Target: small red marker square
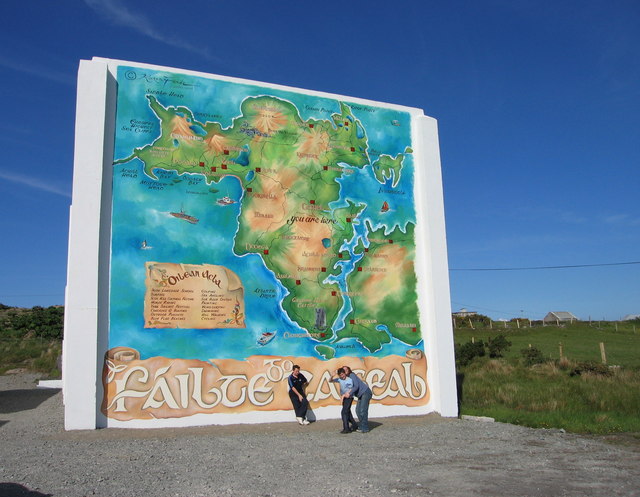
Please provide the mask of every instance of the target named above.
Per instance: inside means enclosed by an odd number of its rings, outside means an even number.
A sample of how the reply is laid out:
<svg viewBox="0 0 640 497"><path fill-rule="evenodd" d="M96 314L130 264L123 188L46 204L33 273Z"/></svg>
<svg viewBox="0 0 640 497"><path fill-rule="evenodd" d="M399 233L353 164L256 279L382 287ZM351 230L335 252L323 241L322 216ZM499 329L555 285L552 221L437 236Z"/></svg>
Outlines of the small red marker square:
<svg viewBox="0 0 640 497"><path fill-rule="evenodd" d="M355 320L353 319L351 319L350 322L350 324L353 324L351 325L355 324Z"/></svg>
<svg viewBox="0 0 640 497"><path fill-rule="evenodd" d="M417 332L417 328L413 327L415 328L412 328L412 332Z"/></svg>
<svg viewBox="0 0 640 497"><path fill-rule="evenodd" d="M352 147L350 148L351 152L355 152L355 147Z"/></svg>
<svg viewBox="0 0 640 497"><path fill-rule="evenodd" d="M326 336L326 332L325 334L324 332L319 335L323 338Z"/></svg>
<svg viewBox="0 0 640 497"><path fill-rule="evenodd" d="M351 218L346 218L346 222L349 223L351 223Z"/></svg>
<svg viewBox="0 0 640 497"><path fill-rule="evenodd" d="M363 270L363 268L362 267L358 267L358 272L362 272Z"/></svg>
<svg viewBox="0 0 640 497"><path fill-rule="evenodd" d="M328 170L328 166L323 166L323 170L327 171Z"/></svg>
<svg viewBox="0 0 640 497"><path fill-rule="evenodd" d="M269 250L267 249L266 249L263 251L264 255L268 255L269 254Z"/></svg>
<svg viewBox="0 0 640 497"><path fill-rule="evenodd" d="M257 172L261 172L261 167L256 167L255 171Z"/></svg>
<svg viewBox="0 0 640 497"><path fill-rule="evenodd" d="M218 171L217 170L217 167L211 167L211 171L214 172Z"/></svg>
<svg viewBox="0 0 640 497"><path fill-rule="evenodd" d="M389 244L393 244L394 243L392 239L389 239Z"/></svg>
<svg viewBox="0 0 640 497"><path fill-rule="evenodd" d="M343 254L341 253L339 253L338 256L338 258L342 259L343 258Z"/></svg>
<svg viewBox="0 0 640 497"><path fill-rule="evenodd" d="M309 128L314 128L314 124L309 124Z"/></svg>
<svg viewBox="0 0 640 497"><path fill-rule="evenodd" d="M226 164L222 164L221 167L221 169L225 170L227 169L227 165Z"/></svg>
<svg viewBox="0 0 640 497"><path fill-rule="evenodd" d="M205 163L203 162L199 162L199 166L202 167L206 166L205 165Z"/></svg>
<svg viewBox="0 0 640 497"><path fill-rule="evenodd" d="M326 270L327 272L326 267L322 267L321 270L321 272L326 272Z"/></svg>
<svg viewBox="0 0 640 497"><path fill-rule="evenodd" d="M228 150L224 150L224 155L229 155L229 151Z"/></svg>
<svg viewBox="0 0 640 497"><path fill-rule="evenodd" d="M248 187L247 190L247 192L252 192L252 190L253 192L252 187Z"/></svg>
<svg viewBox="0 0 640 497"><path fill-rule="evenodd" d="M365 252L369 252L369 249L367 248L364 249Z"/></svg>
<svg viewBox="0 0 640 497"><path fill-rule="evenodd" d="M337 292L336 291L332 291L331 294L333 296L337 296Z"/></svg>
<svg viewBox="0 0 640 497"><path fill-rule="evenodd" d="M315 205L315 200L310 200L310 204L313 205Z"/></svg>
<svg viewBox="0 0 640 497"><path fill-rule="evenodd" d="M344 124L345 126L349 126L350 123L347 121L345 121Z"/></svg>
<svg viewBox="0 0 640 497"><path fill-rule="evenodd" d="M301 280L296 280L296 285L301 285Z"/></svg>

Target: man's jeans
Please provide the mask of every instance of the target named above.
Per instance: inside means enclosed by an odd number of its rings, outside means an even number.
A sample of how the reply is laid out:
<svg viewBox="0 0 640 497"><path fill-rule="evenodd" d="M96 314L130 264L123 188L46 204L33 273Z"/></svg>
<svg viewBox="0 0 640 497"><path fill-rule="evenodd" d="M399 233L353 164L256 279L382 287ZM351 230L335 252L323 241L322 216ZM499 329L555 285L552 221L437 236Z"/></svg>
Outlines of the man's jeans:
<svg viewBox="0 0 640 497"><path fill-rule="evenodd" d="M356 407L356 414L358 418L358 428L360 431L367 432L369 431L368 418L368 414L369 404L373 393L369 390L359 397Z"/></svg>

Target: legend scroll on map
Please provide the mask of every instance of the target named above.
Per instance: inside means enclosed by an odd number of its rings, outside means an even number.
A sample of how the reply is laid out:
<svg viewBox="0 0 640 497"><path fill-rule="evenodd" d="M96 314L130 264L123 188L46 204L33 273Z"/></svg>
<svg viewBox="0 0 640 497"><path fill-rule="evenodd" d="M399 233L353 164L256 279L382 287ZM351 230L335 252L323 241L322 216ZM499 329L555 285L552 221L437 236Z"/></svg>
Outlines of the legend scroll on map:
<svg viewBox="0 0 640 497"><path fill-rule="evenodd" d="M198 265L171 263L147 262L145 266L146 270L146 287L144 317L146 328L214 329L219 328L245 328L244 286L236 274L223 266L202 264Z"/></svg>

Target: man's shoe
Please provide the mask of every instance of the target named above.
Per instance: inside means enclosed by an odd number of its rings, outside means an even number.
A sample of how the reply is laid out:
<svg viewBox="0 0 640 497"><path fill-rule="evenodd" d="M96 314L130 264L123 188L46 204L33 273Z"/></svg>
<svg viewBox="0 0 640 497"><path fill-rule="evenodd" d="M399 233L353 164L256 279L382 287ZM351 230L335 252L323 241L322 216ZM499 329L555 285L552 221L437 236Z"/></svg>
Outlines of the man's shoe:
<svg viewBox="0 0 640 497"><path fill-rule="evenodd" d="M311 423L306 419L303 419L302 423L303 425L307 425Z"/></svg>
<svg viewBox="0 0 640 497"><path fill-rule="evenodd" d="M368 430L363 430L359 428L356 431L359 433L367 433L370 431Z"/></svg>
<svg viewBox="0 0 640 497"><path fill-rule="evenodd" d="M343 430L339 432L341 433L339 434L348 434L352 432L348 430Z"/></svg>
<svg viewBox="0 0 640 497"><path fill-rule="evenodd" d="M299 424L302 425L304 424L304 421L302 417L297 417L296 419Z"/></svg>

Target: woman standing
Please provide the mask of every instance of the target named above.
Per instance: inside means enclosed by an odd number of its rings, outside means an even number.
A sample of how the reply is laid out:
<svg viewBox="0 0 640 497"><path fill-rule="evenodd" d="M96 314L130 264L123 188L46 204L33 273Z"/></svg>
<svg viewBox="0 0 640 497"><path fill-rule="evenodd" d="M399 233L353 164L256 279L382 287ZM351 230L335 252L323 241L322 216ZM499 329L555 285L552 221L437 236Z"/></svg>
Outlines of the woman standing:
<svg viewBox="0 0 640 497"><path fill-rule="evenodd" d="M300 365L293 365L291 374L288 379L289 390L289 394L295 413L297 421L301 425L306 425L310 423L306 418L308 403L304 390L308 382L305 376L300 371Z"/></svg>

